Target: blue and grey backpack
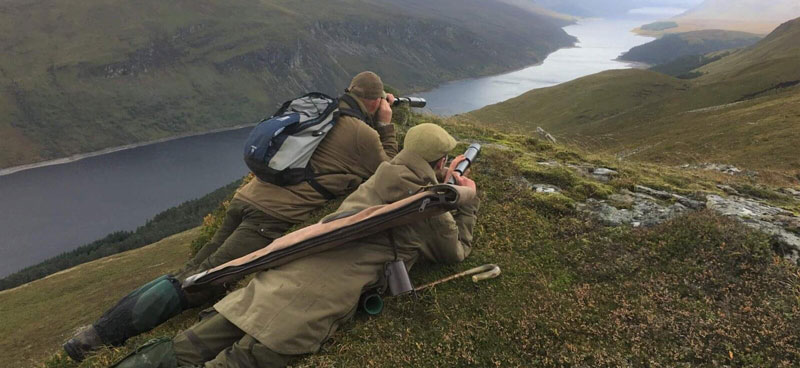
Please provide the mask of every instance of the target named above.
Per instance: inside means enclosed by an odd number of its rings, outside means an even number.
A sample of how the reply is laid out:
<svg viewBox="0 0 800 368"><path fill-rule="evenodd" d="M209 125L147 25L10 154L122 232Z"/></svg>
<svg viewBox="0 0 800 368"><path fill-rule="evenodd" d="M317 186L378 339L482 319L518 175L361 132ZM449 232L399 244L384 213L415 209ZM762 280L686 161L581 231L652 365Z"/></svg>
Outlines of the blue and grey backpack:
<svg viewBox="0 0 800 368"><path fill-rule="evenodd" d="M342 96L342 100L355 109L339 109L339 100L320 93L314 92L286 102L271 116L261 121L252 131L246 141L244 149L244 160L249 169L262 181L282 186L294 185L305 181L326 198L331 200L335 196L318 183L314 172L309 163L315 150L342 115L352 116L366 122L354 99L347 95Z"/></svg>

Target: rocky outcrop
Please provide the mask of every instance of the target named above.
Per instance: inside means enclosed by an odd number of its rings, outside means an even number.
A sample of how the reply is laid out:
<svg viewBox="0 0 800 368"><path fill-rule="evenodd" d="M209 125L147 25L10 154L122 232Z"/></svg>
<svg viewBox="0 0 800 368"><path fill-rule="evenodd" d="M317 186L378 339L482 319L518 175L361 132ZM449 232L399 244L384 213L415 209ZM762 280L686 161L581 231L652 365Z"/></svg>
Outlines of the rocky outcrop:
<svg viewBox="0 0 800 368"><path fill-rule="evenodd" d="M607 200L588 199L586 203L578 204L576 209L595 218L608 226L614 226L629 225L635 227L643 226L648 227L662 223L691 211L691 209L679 203L663 204L654 198L643 194L625 191L620 194L614 194Z"/></svg>
<svg viewBox="0 0 800 368"><path fill-rule="evenodd" d="M707 200L707 207L722 215L735 218L740 222L752 228L770 235L778 252L795 263L800 264L800 231L800 219L791 212L747 198L736 196L730 196L726 198L716 195L708 195Z"/></svg>

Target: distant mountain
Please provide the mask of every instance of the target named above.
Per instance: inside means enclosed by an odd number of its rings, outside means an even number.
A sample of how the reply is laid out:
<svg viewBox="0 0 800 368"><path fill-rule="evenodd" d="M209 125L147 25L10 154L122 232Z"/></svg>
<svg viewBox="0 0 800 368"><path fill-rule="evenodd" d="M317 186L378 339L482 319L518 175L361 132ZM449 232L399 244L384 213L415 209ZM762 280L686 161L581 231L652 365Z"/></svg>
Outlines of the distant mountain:
<svg viewBox="0 0 800 368"><path fill-rule="evenodd" d="M679 19L731 20L729 21L750 20L758 20L778 22L784 22L795 17L800 16L800 2L793 0L772 0L768 1L758 0L705 0L702 4L677 17Z"/></svg>
<svg viewBox="0 0 800 368"><path fill-rule="evenodd" d="M720 29L741 31L759 34L764 34L768 33L780 24L789 20L800 16L800 1L794 0L772 0L768 1L756 0L705 0L703 3L672 19L679 24L678 28L667 30L669 32L681 32L706 29Z"/></svg>
<svg viewBox="0 0 800 368"><path fill-rule="evenodd" d="M718 30L705 30L674 34L669 34L648 43L633 48L621 56L620 59L630 61L642 62L655 65L669 62L677 58L690 55L701 55L711 52L749 46L759 41L762 37L758 35L742 32Z"/></svg>
<svg viewBox="0 0 800 368"><path fill-rule="evenodd" d="M765 38L754 45L731 53L694 71L701 76L688 81L645 70L619 70L596 74L554 87L534 90L516 98L472 112L470 116L489 124L510 127L530 132L541 126L558 137L579 142L595 150L616 154L620 157L642 159L675 164L698 162L721 162L737 164L757 170L788 170L800 175L800 130L797 125L800 115L800 39L800 18L783 24Z"/></svg>
<svg viewBox="0 0 800 368"><path fill-rule="evenodd" d="M386 82L405 91L431 87L444 81L502 72L536 63L558 48L572 45L575 40L560 28L568 22L496 0L409 0L401 2L386 0L320 0L302 1L278 0L248 1L194 0L190 1L124 0L47 1L7 0L0 5L0 168L148 140L252 122L274 111L277 103L303 91L318 90L336 95L355 73L369 68L381 74Z"/></svg>
<svg viewBox="0 0 800 368"><path fill-rule="evenodd" d="M526 0L534 3L538 6L565 14L583 17L606 16L604 17L626 15L631 9L650 7L674 7L686 9L697 5L703 0L596 0L592 1L580 0Z"/></svg>

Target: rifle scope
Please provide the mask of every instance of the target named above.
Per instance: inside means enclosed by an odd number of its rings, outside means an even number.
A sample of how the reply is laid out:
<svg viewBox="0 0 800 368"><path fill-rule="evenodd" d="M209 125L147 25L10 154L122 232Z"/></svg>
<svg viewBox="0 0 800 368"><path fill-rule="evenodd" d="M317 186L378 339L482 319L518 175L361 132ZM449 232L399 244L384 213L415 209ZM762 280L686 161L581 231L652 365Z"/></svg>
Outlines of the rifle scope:
<svg viewBox="0 0 800 368"><path fill-rule="evenodd" d="M412 107L417 108L421 108L425 107L427 103L425 99L420 97L397 97L393 102L392 106L398 106L402 104L406 104Z"/></svg>
<svg viewBox="0 0 800 368"><path fill-rule="evenodd" d="M481 145L478 143L472 143L467 149L464 154L465 160L459 163L455 169L453 175L457 171L461 176L466 171L474 160L478 155L481 149ZM447 183L452 185L455 184L455 180L452 176Z"/></svg>

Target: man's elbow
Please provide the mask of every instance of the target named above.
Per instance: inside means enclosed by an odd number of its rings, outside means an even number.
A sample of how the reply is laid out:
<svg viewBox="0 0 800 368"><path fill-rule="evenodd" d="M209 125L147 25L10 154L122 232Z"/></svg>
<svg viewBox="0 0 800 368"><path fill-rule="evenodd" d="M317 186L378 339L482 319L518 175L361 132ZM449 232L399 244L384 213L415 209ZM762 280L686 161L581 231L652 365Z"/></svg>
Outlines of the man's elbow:
<svg viewBox="0 0 800 368"><path fill-rule="evenodd" d="M448 252L441 257L440 262L446 264L454 264L462 262L466 259L470 252L470 248L459 244L453 252Z"/></svg>

